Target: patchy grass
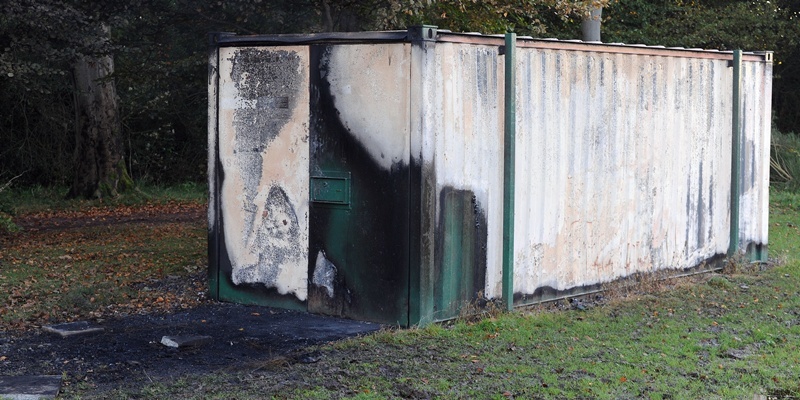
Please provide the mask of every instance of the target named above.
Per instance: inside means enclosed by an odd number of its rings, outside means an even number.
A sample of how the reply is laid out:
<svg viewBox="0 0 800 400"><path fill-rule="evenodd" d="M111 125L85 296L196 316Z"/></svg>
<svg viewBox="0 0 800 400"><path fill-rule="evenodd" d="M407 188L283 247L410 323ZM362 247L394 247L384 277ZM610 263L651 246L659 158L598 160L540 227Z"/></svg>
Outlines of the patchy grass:
<svg viewBox="0 0 800 400"><path fill-rule="evenodd" d="M157 197L122 200L113 204L81 201L66 201L54 196L56 192L42 192L35 187L30 192L36 202L25 195L14 199L11 208L16 215L14 223L23 227L22 231L0 233L0 320L4 328L24 329L47 323L120 315L148 311L189 307L204 299L206 284L206 226L204 199L196 197L198 189L157 192ZM180 193L187 194L180 200Z"/></svg>
<svg viewBox="0 0 800 400"><path fill-rule="evenodd" d="M312 349L323 354L322 360L313 364L274 362L234 372L185 377L173 383L157 382L140 389L105 393L70 393L78 397L157 398L241 398L310 399L346 398L363 399L404 398L656 398L751 398L755 395L800 396L800 242L800 195L775 192L771 206L771 255L783 261L778 265L746 264L725 273L659 281L642 279L637 288L613 291L617 294L599 306L563 311L550 304L512 313L496 313L479 320L464 320L408 330L388 330L363 338L344 341Z"/></svg>

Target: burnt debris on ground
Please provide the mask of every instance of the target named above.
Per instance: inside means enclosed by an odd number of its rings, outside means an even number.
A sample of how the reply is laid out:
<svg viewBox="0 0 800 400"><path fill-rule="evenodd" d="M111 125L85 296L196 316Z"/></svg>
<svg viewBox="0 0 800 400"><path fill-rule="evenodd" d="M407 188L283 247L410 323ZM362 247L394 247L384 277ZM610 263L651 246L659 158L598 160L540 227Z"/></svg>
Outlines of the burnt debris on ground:
<svg viewBox="0 0 800 400"><path fill-rule="evenodd" d="M310 363L318 361L321 356L306 347L377 331L380 325L264 307L221 303L208 300L206 268L190 259L183 269L170 274L151 267L149 275L111 280L107 284L134 291L133 298L125 298L124 302L95 307L91 312L70 311L68 315L54 314L48 318L33 317L29 320L8 322L0 327L0 377L14 377L47 375L63 377L62 390L80 387L83 394L87 390L102 393L111 389L139 387L143 384L220 371L232 371L277 360L283 363ZM57 259L39 267L72 271L74 259L92 257L110 257L106 266L112 274L121 268L113 257L120 253L96 251L89 255L83 247L106 242L92 239L115 232L92 233L90 241L80 235L85 232L94 232L100 227L126 228L117 236L137 232L150 232L153 240L159 240L153 230L168 225L187 225L194 229L205 225L205 204L169 203L69 211L56 211L25 215L14 220L24 231L14 234L0 235L0 246L45 246L71 249ZM0 308L0 315L14 307L40 301L45 296L19 289L19 293L28 303L6 303L6 308ZM68 331L85 325L97 329L92 333L61 336L57 333L42 329L42 324ZM162 235L187 235L184 230L165 230ZM128 252L140 251L146 254L141 259L150 262L146 247ZM176 347L161 344L165 337L167 343L184 343ZM0 254L0 266L9 259ZM201 339L186 342L187 338Z"/></svg>
<svg viewBox="0 0 800 400"><path fill-rule="evenodd" d="M282 357L305 363L302 349L309 346L378 331L380 325L264 307L219 303L206 303L190 310L169 314L134 315L124 318L106 320L98 324L105 330L93 334L62 337L40 330L21 332L0 332L0 376L37 375L65 375L68 382L84 382L101 390L123 385L135 385L158 378L167 378L232 369L240 365ZM187 335L209 336L211 339L198 346L175 348L160 344L163 336L183 336Z"/></svg>

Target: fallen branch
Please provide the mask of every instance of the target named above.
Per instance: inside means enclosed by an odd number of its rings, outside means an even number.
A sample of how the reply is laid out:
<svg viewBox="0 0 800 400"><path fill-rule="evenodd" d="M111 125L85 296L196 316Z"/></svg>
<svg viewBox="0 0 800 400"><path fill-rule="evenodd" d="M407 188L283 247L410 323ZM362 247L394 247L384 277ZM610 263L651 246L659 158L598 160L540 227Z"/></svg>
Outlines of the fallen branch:
<svg viewBox="0 0 800 400"><path fill-rule="evenodd" d="M1 193L9 187L13 181L17 179L26 173L28 171L25 171L20 174L12 178L1 186L0 187L0 193Z"/></svg>

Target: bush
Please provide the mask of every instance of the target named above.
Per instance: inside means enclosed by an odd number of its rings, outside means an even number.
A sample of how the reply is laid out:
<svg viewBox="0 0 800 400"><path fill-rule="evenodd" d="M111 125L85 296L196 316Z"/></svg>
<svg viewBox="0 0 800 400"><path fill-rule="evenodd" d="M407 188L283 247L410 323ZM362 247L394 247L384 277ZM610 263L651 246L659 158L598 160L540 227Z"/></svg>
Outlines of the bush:
<svg viewBox="0 0 800 400"><path fill-rule="evenodd" d="M782 133L774 129L772 135L770 157L770 180L771 186L777 189L787 191L800 191L800 136L794 133Z"/></svg>

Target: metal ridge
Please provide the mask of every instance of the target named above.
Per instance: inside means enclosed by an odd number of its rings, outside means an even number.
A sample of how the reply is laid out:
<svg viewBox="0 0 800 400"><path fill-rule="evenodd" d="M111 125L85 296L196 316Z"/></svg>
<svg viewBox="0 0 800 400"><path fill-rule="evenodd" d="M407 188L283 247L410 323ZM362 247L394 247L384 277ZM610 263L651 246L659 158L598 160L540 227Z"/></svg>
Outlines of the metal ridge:
<svg viewBox="0 0 800 400"><path fill-rule="evenodd" d="M239 45L279 45L302 44L328 43L369 42L400 42L408 40L409 35L407 30L400 31L383 31L361 32L335 32L300 34L249 35L222 35L217 38L217 45L223 47Z"/></svg>
<svg viewBox="0 0 800 400"><path fill-rule="evenodd" d="M714 49L684 48L680 47L668 47L657 45L592 42L568 39L517 37L517 47L522 48L582 51L605 53L714 59L728 60L732 58L733 50L722 51ZM332 43L373 43L406 42L412 39L408 30L397 30L395 31L346 32L336 32L301 34L247 35L221 34L216 37L216 44L221 47L244 45L266 46L277 45ZM435 41L449 43L458 43L502 46L504 42L503 36L482 34L478 32L451 32L447 30L437 30ZM757 62L772 62L773 51L744 51L742 61Z"/></svg>
<svg viewBox="0 0 800 400"><path fill-rule="evenodd" d="M617 43L589 42L580 40L569 39L517 37L517 48L528 48L561 50L584 51L606 53L680 57L730 60L733 56L733 50L722 51L715 49L708 49L673 47L666 47L662 45L631 44ZM489 45L502 45L502 37L495 35L477 35L473 33L466 33L444 32L440 31L436 40L441 42ZM742 61L761 62L772 62L772 51L744 51Z"/></svg>

